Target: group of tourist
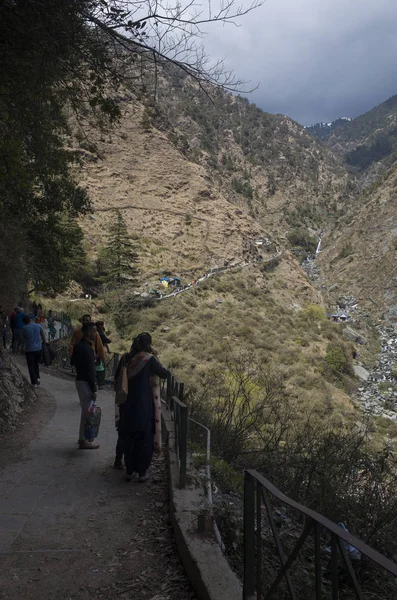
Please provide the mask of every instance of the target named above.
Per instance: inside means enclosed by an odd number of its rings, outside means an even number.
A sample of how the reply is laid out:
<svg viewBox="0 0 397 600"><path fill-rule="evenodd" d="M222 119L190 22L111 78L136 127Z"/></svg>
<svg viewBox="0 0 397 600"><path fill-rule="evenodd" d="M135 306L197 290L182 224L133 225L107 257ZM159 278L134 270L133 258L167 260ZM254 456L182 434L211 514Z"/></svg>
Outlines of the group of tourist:
<svg viewBox="0 0 397 600"><path fill-rule="evenodd" d="M40 386L40 373L39 366L40 362L46 362L43 358L43 350L47 350L47 342L43 326L46 321L41 304L32 303L30 313L26 314L21 306L16 306L10 315L0 307L0 316L1 340L3 348L6 349L9 342L12 353L16 354L21 351L25 354L27 364L31 383L34 388ZM49 339L55 339L56 333L55 320L50 309L47 316L47 322L49 335Z"/></svg>
<svg viewBox="0 0 397 600"><path fill-rule="evenodd" d="M126 480L131 481L135 473L140 483L148 479L148 471L154 452L161 453L161 408L159 378L165 379L169 372L161 365L153 348L150 334L146 332L134 337L130 351L121 358L115 374L115 386L120 378L125 378L126 384L125 397L116 405L116 427L118 434L114 469L126 469ZM87 430L85 426L89 409L97 397L97 391L103 387L105 380L105 360L106 352L110 353L109 345L112 341L106 336L104 321L94 322L88 313L80 319L82 325L73 332L69 348L70 363L76 369L76 386L81 408L78 445L81 450L93 450L100 447L93 439L87 438ZM19 305L9 316L0 307L0 325L2 329L2 343L6 347L8 327L12 333L12 353L22 348L25 353L31 384L36 389L40 384L40 363L47 341L42 325L44 321L42 306L33 304L32 314L27 315ZM50 310L47 317L49 328L56 325Z"/></svg>
<svg viewBox="0 0 397 600"><path fill-rule="evenodd" d="M22 331L25 324L24 319L29 317L30 321L42 326L47 322L49 341L54 340L56 336L55 320L51 310L48 310L47 319L44 316L44 312L42 306L33 302L29 314L25 313L23 308L20 306L15 307L13 311L9 314L0 307L0 317L1 339L3 348L6 349L9 342L13 354L21 350L25 351L25 341L22 335Z"/></svg>
<svg viewBox="0 0 397 600"><path fill-rule="evenodd" d="M161 405L158 378L166 379L168 372L159 362L151 345L152 341L150 334L145 332L134 338L130 351L121 358L115 376L115 386L123 373L128 381L125 399L117 405L116 425L118 436L114 466L117 469L122 469L124 460L126 471L126 480L131 481L136 473L139 483L148 480L148 471L154 452L161 453ZM97 368L98 363L104 360L104 348L108 343L102 322L96 323L91 320L90 315L84 315L81 320L82 325L73 334L69 349L71 364L76 370L76 387L80 402L81 410L78 447L83 450L94 450L99 448L99 444L87 438L85 424L90 406L96 401L98 385Z"/></svg>

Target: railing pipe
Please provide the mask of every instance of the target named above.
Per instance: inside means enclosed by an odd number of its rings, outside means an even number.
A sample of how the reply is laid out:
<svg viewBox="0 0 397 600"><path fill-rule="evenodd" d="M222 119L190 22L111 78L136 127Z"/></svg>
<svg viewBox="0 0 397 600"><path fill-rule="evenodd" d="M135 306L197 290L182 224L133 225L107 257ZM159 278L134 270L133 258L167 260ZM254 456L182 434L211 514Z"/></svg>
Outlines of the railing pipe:
<svg viewBox="0 0 397 600"><path fill-rule="evenodd" d="M390 560L344 529L318 513L289 498L258 472L254 470L246 470L244 480L244 577L243 596L244 600L266 600L277 597L277 590L281 581L285 578L291 600L296 598L289 570L296 559L310 533L313 532L314 550L314 588L316 600L321 600L323 596L322 588L321 529L323 528L330 534L331 540L331 600L339 600L338 559L341 558L348 574L357 600L364 600L364 595L347 551L349 545L397 578L397 564ZM271 494L277 500L304 515L305 524L302 532L292 551L286 556L273 515L273 511L267 493ZM270 526L281 564L281 568L265 594L262 589L262 538L261 531L262 525L261 496L265 506ZM256 566L256 582L255 579L255 564Z"/></svg>
<svg viewBox="0 0 397 600"><path fill-rule="evenodd" d="M367 556L374 562L392 574L397 578L397 564L381 554L353 535L349 532L313 510L306 507L288 497L283 493L273 484L255 470L247 470L248 475L256 480L275 497L279 500L308 517L317 522L339 538L343 540L363 554Z"/></svg>

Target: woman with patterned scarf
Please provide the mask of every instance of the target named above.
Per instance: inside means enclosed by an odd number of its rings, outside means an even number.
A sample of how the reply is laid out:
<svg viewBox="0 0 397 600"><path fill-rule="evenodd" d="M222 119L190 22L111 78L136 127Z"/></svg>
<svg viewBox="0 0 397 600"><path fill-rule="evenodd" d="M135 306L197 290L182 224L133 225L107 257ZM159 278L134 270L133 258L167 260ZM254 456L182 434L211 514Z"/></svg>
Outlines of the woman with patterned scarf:
<svg viewBox="0 0 397 600"><path fill-rule="evenodd" d="M152 461L153 452L161 454L161 407L159 378L163 379L167 378L168 370L163 367L157 359L151 347L152 339L149 333L142 333L133 340L131 351L121 359L115 378L117 380L122 366L127 367L128 387L128 394L125 402L118 406L119 412L118 430L119 434L119 450L123 450L126 469L126 480L131 481L134 473L138 473L138 482L146 482L150 476L146 473Z"/></svg>

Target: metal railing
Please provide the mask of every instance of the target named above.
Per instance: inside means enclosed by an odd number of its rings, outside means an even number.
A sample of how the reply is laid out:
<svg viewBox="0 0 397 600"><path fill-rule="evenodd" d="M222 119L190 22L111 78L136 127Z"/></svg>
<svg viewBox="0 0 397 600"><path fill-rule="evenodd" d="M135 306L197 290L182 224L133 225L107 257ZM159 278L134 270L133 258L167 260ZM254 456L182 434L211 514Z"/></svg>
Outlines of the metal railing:
<svg viewBox="0 0 397 600"><path fill-rule="evenodd" d="M323 581L321 535L326 532L330 538L330 579L332 600L337 600L341 597L339 593L339 561L343 562L356 597L360 600L364 600L364 595L349 556L348 548L354 549L367 557L383 569L397 577L397 565L393 562L342 528L316 512L287 497L270 482L255 470L246 470L244 485L244 575L243 600L267 600L271 598L279 598L280 584L284 579L291 599L296 600L297 596L289 571L311 533L313 538L314 568L314 594L308 591L305 597L322 600ZM300 513L304 518L303 530L292 551L287 555L282 544L268 494ZM266 511L281 567L273 581L269 583L264 592L262 555L263 547L263 530L262 507L263 503Z"/></svg>
<svg viewBox="0 0 397 600"><path fill-rule="evenodd" d="M184 384L179 382L175 376L170 373L167 378L166 389L163 385L163 398L168 408L172 413L174 421L176 452L179 465L179 486L183 489L186 485L187 457L188 421L188 407L183 403L184 388Z"/></svg>
<svg viewBox="0 0 397 600"><path fill-rule="evenodd" d="M115 374L120 360L120 354L118 353L112 353L111 355L107 355L107 359L105 362L105 380L109 383L115 382L114 381Z"/></svg>
<svg viewBox="0 0 397 600"><path fill-rule="evenodd" d="M55 321L57 321L62 325L58 332L58 338L56 339L61 339L62 337L66 337L71 334L73 330L72 321L69 315L63 312L59 312L53 311L52 315Z"/></svg>

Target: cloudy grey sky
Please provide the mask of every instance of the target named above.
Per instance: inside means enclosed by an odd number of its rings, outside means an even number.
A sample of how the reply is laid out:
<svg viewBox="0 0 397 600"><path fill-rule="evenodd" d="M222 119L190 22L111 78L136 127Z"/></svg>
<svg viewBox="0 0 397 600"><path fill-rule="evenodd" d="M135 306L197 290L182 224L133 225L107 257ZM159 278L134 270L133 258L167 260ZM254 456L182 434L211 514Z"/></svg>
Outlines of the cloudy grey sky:
<svg viewBox="0 0 397 600"><path fill-rule="evenodd" d="M329 121L342 116L358 116L397 92L397 0L266 0L264 5L241 19L239 28L232 26L212 26L204 43L211 57L225 57L227 66L233 69L238 76L260 85L259 89L249 95L249 99L265 111L286 114L305 125L320 121Z"/></svg>

